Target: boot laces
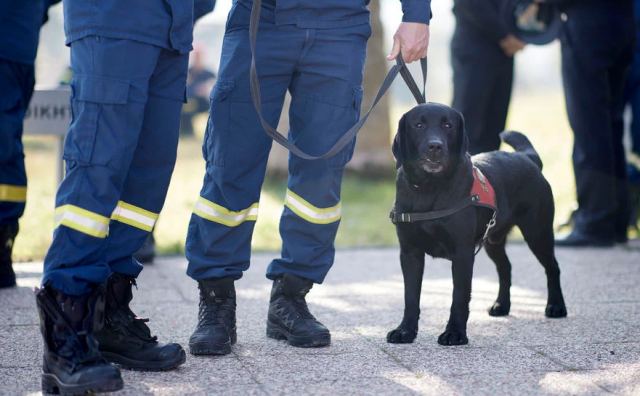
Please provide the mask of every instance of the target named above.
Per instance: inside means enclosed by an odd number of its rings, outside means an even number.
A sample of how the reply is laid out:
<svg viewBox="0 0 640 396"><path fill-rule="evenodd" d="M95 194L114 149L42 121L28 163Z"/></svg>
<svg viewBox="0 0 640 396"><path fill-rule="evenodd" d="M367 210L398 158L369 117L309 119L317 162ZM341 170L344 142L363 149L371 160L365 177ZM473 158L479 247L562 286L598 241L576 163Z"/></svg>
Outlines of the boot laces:
<svg viewBox="0 0 640 396"><path fill-rule="evenodd" d="M149 328L146 324L150 320L147 318L142 318L138 317L127 307L120 307L112 315L108 315L104 320L117 332L126 336L131 336L137 339L143 343L157 343L157 337L151 335L151 332Z"/></svg>
<svg viewBox="0 0 640 396"><path fill-rule="evenodd" d="M311 319L315 320L315 318L310 312L304 296L295 296L291 297L285 295L282 301L291 308L290 311L294 312L295 318L298 319Z"/></svg>
<svg viewBox="0 0 640 396"><path fill-rule="evenodd" d="M203 291L199 305L199 326L216 325L226 325L227 321L232 318L234 310L233 303L231 298L208 296Z"/></svg>

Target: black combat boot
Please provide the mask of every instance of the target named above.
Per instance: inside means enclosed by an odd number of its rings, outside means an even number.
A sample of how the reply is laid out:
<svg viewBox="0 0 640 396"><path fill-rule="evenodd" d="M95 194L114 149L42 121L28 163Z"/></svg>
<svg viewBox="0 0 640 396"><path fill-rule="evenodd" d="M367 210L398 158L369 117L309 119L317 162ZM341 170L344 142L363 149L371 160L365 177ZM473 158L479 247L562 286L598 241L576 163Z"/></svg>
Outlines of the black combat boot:
<svg viewBox="0 0 640 396"><path fill-rule="evenodd" d="M145 371L163 371L173 369L186 362L186 354L180 345L175 343L165 344L159 344L156 337L152 335L146 323L148 319L139 318L131 311L129 304L132 299L132 287L136 284L135 279L118 273L113 273L107 282L105 318L105 325L96 335L100 351L105 358L123 368L127 369Z"/></svg>
<svg viewBox="0 0 640 396"><path fill-rule="evenodd" d="M10 224L0 225L0 288L6 288L16 286L16 278L12 266L12 250L15 238L18 232L18 222Z"/></svg>
<svg viewBox="0 0 640 396"><path fill-rule="evenodd" d="M99 392L110 392L122 389L123 383L119 370L104 359L99 352L97 343L93 334L102 324L104 312L104 290L101 286L89 294L77 297L65 295L48 286L36 291L36 300L40 318L40 327L44 342L42 385L43 393L71 395Z"/></svg>
<svg viewBox="0 0 640 396"><path fill-rule="evenodd" d="M274 281L271 294L267 325L267 336L279 340L287 340L290 345L298 347L319 347L329 345L331 339L329 330L322 324L309 312L305 297L313 285L312 281L290 274L286 274Z"/></svg>
<svg viewBox="0 0 640 396"><path fill-rule="evenodd" d="M235 344L237 339L236 330L236 297L233 278L228 278L202 280L198 282L200 293L198 323L189 341L190 353L196 355L224 355L231 353L231 345Z"/></svg>

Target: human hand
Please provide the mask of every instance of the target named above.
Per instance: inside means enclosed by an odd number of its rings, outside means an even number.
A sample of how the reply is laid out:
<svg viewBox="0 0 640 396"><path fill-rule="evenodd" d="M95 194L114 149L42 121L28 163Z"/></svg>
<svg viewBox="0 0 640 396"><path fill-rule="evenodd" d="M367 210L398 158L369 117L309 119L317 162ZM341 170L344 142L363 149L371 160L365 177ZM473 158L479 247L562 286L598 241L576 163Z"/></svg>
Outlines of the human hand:
<svg viewBox="0 0 640 396"><path fill-rule="evenodd" d="M387 60L395 60L400 52L403 59L407 64L425 57L427 53L429 41L429 25L423 23L407 22L402 22L394 35L394 41L391 53L387 56Z"/></svg>
<svg viewBox="0 0 640 396"><path fill-rule="evenodd" d="M522 50L526 45L526 43L520 40L516 37L514 35L508 34L505 38L500 41L499 44L506 56L512 57L518 52Z"/></svg>

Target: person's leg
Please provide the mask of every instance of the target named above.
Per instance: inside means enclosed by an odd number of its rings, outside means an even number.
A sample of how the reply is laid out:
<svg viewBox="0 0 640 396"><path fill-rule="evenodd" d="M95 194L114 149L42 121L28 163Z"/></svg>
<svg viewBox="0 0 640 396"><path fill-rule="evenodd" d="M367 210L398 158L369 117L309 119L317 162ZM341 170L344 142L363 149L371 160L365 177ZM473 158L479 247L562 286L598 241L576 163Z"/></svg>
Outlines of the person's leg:
<svg viewBox="0 0 640 396"><path fill-rule="evenodd" d="M48 392L58 388L81 393L87 390L115 390L123 387L119 370L102 359L96 337L105 316L105 298L104 283L110 273L105 252L110 217L120 197L141 129L148 92L148 82L156 66L160 48L138 42L90 36L71 43L71 63L74 73L72 84L72 122L65 142L64 157L67 162L67 173L58 191L56 199L56 228L52 244L45 258L43 286L37 295L46 350L43 366L43 389ZM135 319L124 315L119 321L130 321ZM109 305L115 300L107 298Z"/></svg>
<svg viewBox="0 0 640 396"><path fill-rule="evenodd" d="M488 139L490 138L490 145L486 147L487 151L499 149L501 142L499 137L500 133L504 131L505 127L511 99L513 79L514 75L514 59L508 57L502 56L502 58L495 59L495 78L491 98L486 116L486 128Z"/></svg>
<svg viewBox="0 0 640 396"><path fill-rule="evenodd" d="M149 81L149 89L142 127L137 144L118 203L111 217L110 233L107 239L106 259L112 271L136 278L143 267L131 257L142 245L153 228L164 203L176 160L179 132L180 112L184 99L184 90L188 60L186 55L163 50L159 58L157 66Z"/></svg>
<svg viewBox="0 0 640 396"><path fill-rule="evenodd" d="M141 133L148 96L148 83L156 67L161 48L128 40L118 40L91 36L71 43L71 63L74 73L72 88L72 105L73 119L65 142L64 157L67 163L67 173L58 191L56 199L56 227L52 244L45 258L43 285L52 287L68 295L80 295L89 292L95 285L105 282L111 272L106 252L110 218L121 196L124 185Z"/></svg>
<svg viewBox="0 0 640 396"><path fill-rule="evenodd" d="M510 96L510 76L504 76L504 56L492 48L484 49L480 47L474 50L469 48L460 49L456 46L452 46L452 59L454 90L452 107L463 114L465 121L465 127L469 141L469 153L474 154L495 150L499 148L500 143L499 134L503 129L496 130L496 126L500 126L501 119L503 128L506 115L504 100L505 87L508 83ZM505 106L508 107L508 98ZM495 114L504 112L505 114Z"/></svg>
<svg viewBox="0 0 640 396"><path fill-rule="evenodd" d="M582 234L595 241L594 243L611 244L614 231L612 219L616 208L615 198L614 153L612 121L608 96L611 92L606 65L601 62L593 62L593 56L588 49L574 41L577 37L564 35L562 42L562 68L567 110L574 137L573 163L576 182L578 209L575 215L574 235Z"/></svg>
<svg viewBox="0 0 640 396"><path fill-rule="evenodd" d="M188 263L187 274L198 282L200 293L200 311L198 324L190 339L189 345L191 354L229 354L236 339L235 320L235 294L234 283L249 266L252 234L258 212L258 203L272 141L264 132L252 103L249 86L250 53L248 32L249 10L240 4L235 4L229 18L223 44L219 77L211 95L211 110L203 147L206 169L203 186L190 221L186 245ZM277 26L262 19L258 36L257 66L261 87L263 115L273 127L278 123L286 91L292 76L304 36L299 34L292 26Z"/></svg>
<svg viewBox="0 0 640 396"><path fill-rule="evenodd" d="M324 346L330 344L330 332L308 312L304 298L314 283L322 283L334 260L334 241L341 217L340 189L344 168L353 154L355 140L334 157L326 160L307 161L290 154L288 187L285 199L285 206L280 223L280 232L283 242L281 258L273 260L267 269L267 278L274 280L267 323L267 335L272 338L285 339L293 346L306 347ZM307 30L305 47L290 88L292 99L290 111L290 139L307 152L316 155L326 152L359 118L362 95L362 80L367 40L370 33L369 25L341 29Z"/></svg>
<svg viewBox="0 0 640 396"><path fill-rule="evenodd" d="M33 91L34 83L34 66L0 59L0 148L0 203L0 288L16 285L15 274L12 268L12 247L18 232L18 221L24 211L27 192L27 181L25 169L22 139L23 119Z"/></svg>
<svg viewBox="0 0 640 396"><path fill-rule="evenodd" d="M157 65L148 83L148 95L141 132L118 203L112 215L104 255L113 273L107 282L105 325L96 335L100 351L105 358L123 368L151 371L161 371L174 368L185 362L186 354L179 344L161 344L153 337L145 322L138 319L129 306L133 297L132 288L142 267L132 256L142 245L153 228L164 201L175 162L179 131L180 111L183 102L188 60L187 55L163 50L158 59Z"/></svg>
<svg viewBox="0 0 640 396"><path fill-rule="evenodd" d="M624 143L624 93L625 85L633 57L633 44L630 39L626 47L619 56L617 60L609 70L609 77L610 95L611 101L610 108L612 120L612 131L614 154L614 174L616 185L616 207L614 220L615 234L616 242L625 243L628 238L627 233L630 209L629 204L629 188L627 170L627 164Z"/></svg>

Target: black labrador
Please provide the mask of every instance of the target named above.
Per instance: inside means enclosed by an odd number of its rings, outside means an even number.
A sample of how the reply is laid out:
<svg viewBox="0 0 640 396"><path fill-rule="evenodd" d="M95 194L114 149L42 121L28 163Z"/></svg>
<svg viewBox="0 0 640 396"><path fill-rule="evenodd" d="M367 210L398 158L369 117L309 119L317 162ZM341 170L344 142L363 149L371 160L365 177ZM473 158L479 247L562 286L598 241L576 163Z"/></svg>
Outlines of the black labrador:
<svg viewBox="0 0 640 396"><path fill-rule="evenodd" d="M468 197L474 180L473 167L477 167L493 187L498 208L494 227L490 228L484 246L488 255L495 263L499 277L499 291L497 299L489 311L490 316L502 316L510 314L511 263L505 252L506 236L514 225L519 227L529 247L544 268L547 276L548 298L545 315L551 318L565 317L567 313L560 285L560 271L555 257L553 228L554 202L550 186L541 173L542 161L528 139L518 132L501 133L502 140L514 148L515 153L496 151L471 157L468 153L463 116L452 108L439 104L429 103L415 107L401 118L393 146L393 152L398 165L395 213L430 213L451 209L452 204L463 201ZM420 311L420 296L426 255L452 260L453 299L446 331L439 336L438 343L442 345L462 345L468 343L466 328L469 312L475 249L482 241L493 214L491 209L470 204L450 215L431 220L397 223L396 228L401 250L400 257L404 283L405 310L401 324L386 335L389 343L412 343L417 336Z"/></svg>

